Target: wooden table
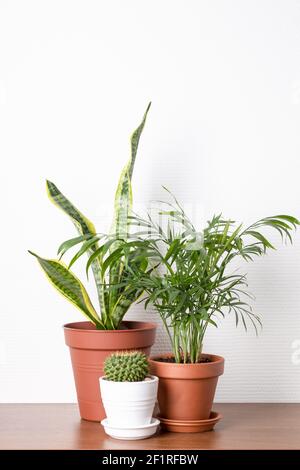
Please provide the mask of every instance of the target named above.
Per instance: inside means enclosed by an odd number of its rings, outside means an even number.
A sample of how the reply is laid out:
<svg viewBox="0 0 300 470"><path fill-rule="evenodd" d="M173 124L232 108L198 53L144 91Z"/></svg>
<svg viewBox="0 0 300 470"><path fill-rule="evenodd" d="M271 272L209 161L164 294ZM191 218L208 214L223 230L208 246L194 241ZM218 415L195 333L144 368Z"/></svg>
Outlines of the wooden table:
<svg viewBox="0 0 300 470"><path fill-rule="evenodd" d="M197 434L184 434L161 432L149 439L138 441L120 441L112 439L106 436L101 426L97 423L80 420L77 409L77 405L71 404L0 404L0 449L103 449L108 450L127 449L160 450L164 449L173 450L193 450L212 449L216 450L239 449L300 449L300 404L255 404L215 404L214 409L222 413L223 418L214 431Z"/></svg>

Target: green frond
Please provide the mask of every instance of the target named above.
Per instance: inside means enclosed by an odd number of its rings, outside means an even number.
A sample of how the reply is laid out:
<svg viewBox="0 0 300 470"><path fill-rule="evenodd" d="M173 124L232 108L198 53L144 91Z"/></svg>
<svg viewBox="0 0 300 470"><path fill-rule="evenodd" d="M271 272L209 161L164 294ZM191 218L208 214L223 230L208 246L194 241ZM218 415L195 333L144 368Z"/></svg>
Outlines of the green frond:
<svg viewBox="0 0 300 470"><path fill-rule="evenodd" d="M272 230L288 241L292 241L292 233L300 223L295 217L284 215L269 217L260 220L245 229L233 220L224 218L222 214L214 215L202 232L197 232L174 196L170 192L173 202L165 204L167 209L158 209L158 222L149 216L145 219L134 216L133 223L137 226L146 227L152 238L152 252L154 246L163 253L159 261L160 269L136 274L131 281L131 291L138 287L144 291L145 309L151 303L159 314L168 333L176 362L197 362L201 355L203 341L208 325L218 326L218 317L224 317L229 314L234 314L236 325L242 324L246 331L250 324L258 335L261 322L259 316L254 313L249 302L254 298L248 291L247 279L245 275L230 273L229 269L233 260L239 258L252 262L256 256L262 256L269 250L275 249L275 244L269 240L269 234L264 230ZM167 223L167 234L163 229L161 217L165 218ZM181 231L175 231L173 227L174 222L181 227Z"/></svg>

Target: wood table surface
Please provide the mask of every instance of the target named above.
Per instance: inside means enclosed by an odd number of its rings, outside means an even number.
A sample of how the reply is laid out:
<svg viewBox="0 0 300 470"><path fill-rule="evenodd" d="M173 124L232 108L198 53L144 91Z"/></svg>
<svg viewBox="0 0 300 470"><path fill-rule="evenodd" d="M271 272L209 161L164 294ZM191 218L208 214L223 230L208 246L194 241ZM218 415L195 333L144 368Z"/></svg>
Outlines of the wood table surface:
<svg viewBox="0 0 300 470"><path fill-rule="evenodd" d="M94 449L117 450L132 449L155 450L170 449L192 450L263 449L300 449L300 404L261 404L249 403L247 404L215 404L213 409L222 413L223 418L216 426L214 431L192 434L169 433L160 431L157 435L145 440L135 441L121 441L112 439L105 434L100 424L80 419L76 404L0 404L0 449Z"/></svg>

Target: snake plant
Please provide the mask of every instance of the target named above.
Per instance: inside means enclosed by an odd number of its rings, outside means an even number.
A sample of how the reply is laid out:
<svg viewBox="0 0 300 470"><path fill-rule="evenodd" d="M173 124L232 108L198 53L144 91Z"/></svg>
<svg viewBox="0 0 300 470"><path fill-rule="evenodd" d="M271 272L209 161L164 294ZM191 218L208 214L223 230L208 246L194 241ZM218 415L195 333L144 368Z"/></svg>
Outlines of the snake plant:
<svg viewBox="0 0 300 470"><path fill-rule="evenodd" d="M139 269L146 270L148 265L146 257L139 255L143 249L143 244L139 246L135 245L130 249L124 248L127 237L132 205L132 190L131 181L140 138L143 130L151 103L149 103L141 123L133 133L130 140L131 152L129 160L121 172L115 196L113 220L110 237L98 235L92 222L84 216L58 188L54 183L47 181L46 185L49 198L54 204L70 217L78 233L78 237L69 240L61 245L58 251L58 259L45 259L30 251L32 255L36 257L41 267L52 284L63 296L71 302L99 329L118 329L125 314L131 305L141 294L141 290L126 292L126 284L122 283L123 277L128 277L130 270L130 263L138 263ZM97 290L99 305L99 313L95 309L83 284L70 269L75 260L74 258L68 267L61 259L66 251L79 243L83 243L79 255L86 251L89 256L92 270Z"/></svg>

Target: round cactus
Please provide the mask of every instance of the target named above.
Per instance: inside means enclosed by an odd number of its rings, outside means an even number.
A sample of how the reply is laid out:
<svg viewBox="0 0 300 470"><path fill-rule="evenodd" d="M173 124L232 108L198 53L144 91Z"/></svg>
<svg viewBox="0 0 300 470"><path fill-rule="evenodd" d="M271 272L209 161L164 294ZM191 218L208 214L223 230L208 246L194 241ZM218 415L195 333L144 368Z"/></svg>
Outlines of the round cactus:
<svg viewBox="0 0 300 470"><path fill-rule="evenodd" d="M137 351L127 352L121 352L115 353L108 357L106 359L104 363L104 370L106 379L117 382L134 382L143 381L146 377L149 372L149 367L147 358L145 354L141 352Z"/></svg>

